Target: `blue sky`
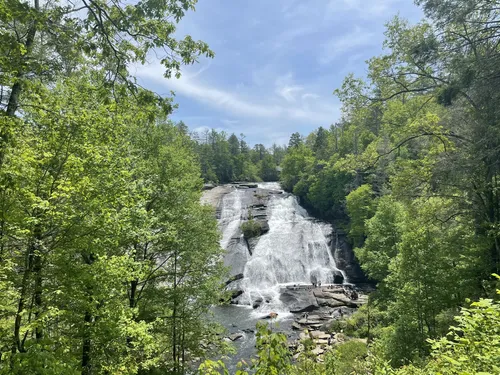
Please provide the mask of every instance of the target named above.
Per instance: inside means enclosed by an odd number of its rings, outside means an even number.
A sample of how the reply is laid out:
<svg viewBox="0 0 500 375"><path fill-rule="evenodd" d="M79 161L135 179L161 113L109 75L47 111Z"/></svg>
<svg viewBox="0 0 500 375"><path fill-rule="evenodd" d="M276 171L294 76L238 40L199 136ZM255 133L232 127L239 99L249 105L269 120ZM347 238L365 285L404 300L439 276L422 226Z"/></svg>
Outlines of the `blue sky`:
<svg viewBox="0 0 500 375"><path fill-rule="evenodd" d="M181 79L164 80L162 67L152 59L149 64L138 69L137 74L142 85L166 96L172 89L176 94L175 101L180 105L171 118L184 121L192 131L213 128L236 134L244 133L249 144L262 143L269 147L272 143L286 144L291 134L298 131L305 136L320 126L327 127L340 118L340 104L332 91L340 86L344 77L351 72L361 77L366 74L366 60L381 53L385 23L397 14L414 22L421 18L422 12L409 0L199 0L196 11L187 14L178 26L178 35L188 35L207 42L216 54L215 59L201 59L198 64L184 68Z"/></svg>

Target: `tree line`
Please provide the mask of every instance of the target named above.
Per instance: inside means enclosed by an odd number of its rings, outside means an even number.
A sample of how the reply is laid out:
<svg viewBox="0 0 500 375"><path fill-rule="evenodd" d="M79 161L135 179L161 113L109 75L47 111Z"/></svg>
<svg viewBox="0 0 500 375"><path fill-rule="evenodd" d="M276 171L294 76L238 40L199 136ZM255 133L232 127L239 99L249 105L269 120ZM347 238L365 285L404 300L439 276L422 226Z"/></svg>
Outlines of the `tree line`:
<svg viewBox="0 0 500 375"><path fill-rule="evenodd" d="M194 142L194 148L199 160L203 179L207 182L218 183L226 183L234 181L251 181L255 182L260 181L278 181L280 172L280 166L286 151L286 147L277 145L275 142L271 147L267 148L262 144L256 144L253 148L248 145L243 134L238 137L234 133L229 135L224 131L217 132L215 129L207 130L200 132L191 132L190 135ZM179 124L187 133L188 129L184 123Z"/></svg>

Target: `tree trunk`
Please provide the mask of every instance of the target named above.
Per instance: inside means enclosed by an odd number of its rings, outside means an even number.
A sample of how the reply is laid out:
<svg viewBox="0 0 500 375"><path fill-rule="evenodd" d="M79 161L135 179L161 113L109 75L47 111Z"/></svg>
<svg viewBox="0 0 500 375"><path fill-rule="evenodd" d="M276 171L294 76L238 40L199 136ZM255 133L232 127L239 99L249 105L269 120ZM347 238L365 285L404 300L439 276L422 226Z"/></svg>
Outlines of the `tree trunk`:
<svg viewBox="0 0 500 375"><path fill-rule="evenodd" d="M84 321L84 325L82 345L82 360L81 364L82 368L82 375L92 375L91 360L91 338L90 331L92 320L92 316L90 312L85 312Z"/></svg>

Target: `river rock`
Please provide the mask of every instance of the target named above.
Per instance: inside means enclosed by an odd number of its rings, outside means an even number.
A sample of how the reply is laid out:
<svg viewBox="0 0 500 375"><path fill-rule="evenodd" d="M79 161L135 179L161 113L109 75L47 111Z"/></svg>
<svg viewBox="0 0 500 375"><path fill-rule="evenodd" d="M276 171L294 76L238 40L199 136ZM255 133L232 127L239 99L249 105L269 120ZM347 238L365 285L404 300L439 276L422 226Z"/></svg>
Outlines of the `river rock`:
<svg viewBox="0 0 500 375"><path fill-rule="evenodd" d="M295 322L293 322L292 325L292 329L297 330L301 330L302 328L302 327L299 323Z"/></svg>
<svg viewBox="0 0 500 375"><path fill-rule="evenodd" d="M228 338L232 341L234 342L235 341L243 337L243 334L239 333L235 333L231 335Z"/></svg>
<svg viewBox="0 0 500 375"><path fill-rule="evenodd" d="M252 305L253 309L258 309L256 308L260 307L263 302L263 299L261 298L257 298L257 299L253 301Z"/></svg>
<svg viewBox="0 0 500 375"><path fill-rule="evenodd" d="M323 354L325 351L325 350L319 347L316 348L311 351L312 354L317 355Z"/></svg>
<svg viewBox="0 0 500 375"><path fill-rule="evenodd" d="M300 289L294 290L286 289L280 294L280 299L284 305L288 307L290 312L294 313L309 312L319 309L316 299L310 290L304 290Z"/></svg>
<svg viewBox="0 0 500 375"><path fill-rule="evenodd" d="M346 304L340 301L334 299L330 299L316 298L318 305L324 307L333 307L331 308L339 307L347 305Z"/></svg>
<svg viewBox="0 0 500 375"><path fill-rule="evenodd" d="M324 332L320 331L313 331L309 333L309 334L312 339L326 339L330 338L330 335Z"/></svg>

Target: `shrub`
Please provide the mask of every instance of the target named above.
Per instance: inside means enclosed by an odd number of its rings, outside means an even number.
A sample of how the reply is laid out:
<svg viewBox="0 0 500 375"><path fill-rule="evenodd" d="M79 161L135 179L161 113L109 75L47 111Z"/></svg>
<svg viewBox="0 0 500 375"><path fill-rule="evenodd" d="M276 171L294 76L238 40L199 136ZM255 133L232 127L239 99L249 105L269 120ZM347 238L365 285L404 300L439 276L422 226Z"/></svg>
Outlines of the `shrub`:
<svg viewBox="0 0 500 375"><path fill-rule="evenodd" d="M261 227L260 223L252 219L250 219L242 224L240 227L242 231L245 238L247 239L258 236L261 234Z"/></svg>

